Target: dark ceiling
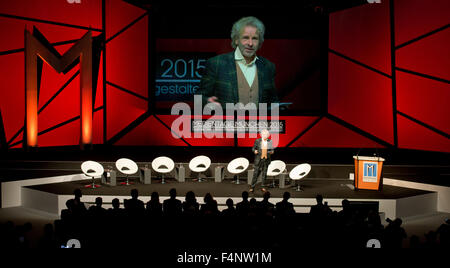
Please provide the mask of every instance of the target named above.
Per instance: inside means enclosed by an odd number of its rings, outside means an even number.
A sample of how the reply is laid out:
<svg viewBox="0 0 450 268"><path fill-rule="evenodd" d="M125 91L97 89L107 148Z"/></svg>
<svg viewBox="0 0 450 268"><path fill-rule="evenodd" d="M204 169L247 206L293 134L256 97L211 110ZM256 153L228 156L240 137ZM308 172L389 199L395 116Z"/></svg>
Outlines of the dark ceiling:
<svg viewBox="0 0 450 268"><path fill-rule="evenodd" d="M266 27L266 38L319 38L326 28L329 13L368 3L367 1L359 0L316 0L290 1L282 0L270 2L264 1L230 1L163 1L141 0L125 0L134 5L150 10L152 15L152 30L158 37L165 38L229 38L231 27L234 22L244 16L256 16L264 22Z"/></svg>

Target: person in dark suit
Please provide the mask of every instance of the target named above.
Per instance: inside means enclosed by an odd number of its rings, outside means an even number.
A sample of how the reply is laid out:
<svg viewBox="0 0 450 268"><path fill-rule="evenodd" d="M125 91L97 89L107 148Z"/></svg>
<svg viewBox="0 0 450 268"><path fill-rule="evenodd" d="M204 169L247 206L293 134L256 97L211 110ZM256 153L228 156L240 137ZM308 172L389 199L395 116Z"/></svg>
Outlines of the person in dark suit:
<svg viewBox="0 0 450 268"><path fill-rule="evenodd" d="M267 129L264 129L260 132L261 138L255 140L252 150L255 154L254 165L254 172L251 185L250 192L254 191L260 173L262 173L262 179L261 190L264 192L268 191L264 187L265 180L267 175L267 170L268 166L271 161L271 156L274 152L272 142L269 138L270 134Z"/></svg>
<svg viewBox="0 0 450 268"><path fill-rule="evenodd" d="M147 215L151 216L152 217L158 217L162 216L162 204L160 203L159 196L158 192L154 191L156 192L152 192L150 201L147 202L146 207Z"/></svg>
<svg viewBox="0 0 450 268"><path fill-rule="evenodd" d="M210 215L215 216L219 214L218 205L216 200L214 200L214 199L210 193L207 193L204 197L204 204L201 205L200 209L200 213L203 215Z"/></svg>
<svg viewBox="0 0 450 268"><path fill-rule="evenodd" d="M285 191L283 195L283 200L277 203L276 204L276 215L279 217L295 215L295 211L292 203L288 201L291 195L290 196L290 192Z"/></svg>
<svg viewBox="0 0 450 268"><path fill-rule="evenodd" d="M261 200L258 204L259 211L259 215L264 216L273 216L274 208L275 208L274 204L269 201L271 195L269 191L265 191L263 195L263 200Z"/></svg>
<svg viewBox="0 0 450 268"><path fill-rule="evenodd" d="M257 50L261 48L264 38L265 28L263 23L258 19L254 17L244 17L239 20L233 25L231 36L232 40L231 45L235 50L229 53L219 55L209 59L205 65L205 73L203 74L198 92L202 95L203 103L213 103L220 104L222 109L226 108L226 103L233 103L233 109L236 103L248 104L254 103L256 109L259 103L267 103L268 109L271 103L277 103L279 102L275 85L275 65L264 57L256 55Z"/></svg>
<svg viewBox="0 0 450 268"><path fill-rule="evenodd" d="M170 198L163 201L163 212L165 216L180 216L182 213L182 202L176 198L177 194L176 190L177 189L173 188L169 190L169 194Z"/></svg>
<svg viewBox="0 0 450 268"><path fill-rule="evenodd" d="M131 197L131 199L125 199L124 202L125 211L131 215L138 215L144 212L145 209L144 202L138 199L139 194L137 189L133 189L130 191Z"/></svg>
<svg viewBox="0 0 450 268"><path fill-rule="evenodd" d="M236 210L238 215L241 216L247 216L247 215L249 208L249 199L248 201L249 194L247 191L243 191L242 194L242 201L236 204Z"/></svg>

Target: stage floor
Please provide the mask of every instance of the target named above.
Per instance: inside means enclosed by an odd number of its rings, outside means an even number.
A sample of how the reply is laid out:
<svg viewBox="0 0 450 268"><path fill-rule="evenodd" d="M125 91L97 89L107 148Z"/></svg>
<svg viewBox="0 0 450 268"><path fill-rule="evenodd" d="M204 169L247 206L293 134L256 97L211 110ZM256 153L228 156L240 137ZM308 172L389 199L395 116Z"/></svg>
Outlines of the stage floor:
<svg viewBox="0 0 450 268"><path fill-rule="evenodd" d="M59 195L72 195L74 190L78 188L82 189L83 195L104 196L110 195L115 196L130 196L130 189L138 189L140 196L150 196L152 192L156 191L161 196L168 196L168 193L171 188L176 188L178 197L184 200L184 196L188 191L192 191L196 194L197 198L202 198L206 193L210 193L215 197L240 197L243 191L248 191L249 187L244 180L240 180L243 184L235 185L229 178L220 183L216 183L212 180L201 182L194 182L190 179L186 179L186 182L180 183L172 179L166 179L166 184L161 184L160 180L152 179L152 184L144 184L137 182L133 185L126 186L120 185L114 187L103 185L99 188L95 189L83 188L90 180L75 181L28 186L27 188ZM426 194L431 192L421 190L385 185L382 190L378 191L364 190L353 190L347 185L352 185L354 181L342 179L330 179L306 179L301 182L302 191L298 192L293 188L290 187L282 189L278 188L267 188L271 193L271 198L281 198L284 192L288 190L291 194L291 198L314 198L317 194L321 194L325 198L371 199L397 199ZM258 184L255 192L249 197L262 197L263 194Z"/></svg>

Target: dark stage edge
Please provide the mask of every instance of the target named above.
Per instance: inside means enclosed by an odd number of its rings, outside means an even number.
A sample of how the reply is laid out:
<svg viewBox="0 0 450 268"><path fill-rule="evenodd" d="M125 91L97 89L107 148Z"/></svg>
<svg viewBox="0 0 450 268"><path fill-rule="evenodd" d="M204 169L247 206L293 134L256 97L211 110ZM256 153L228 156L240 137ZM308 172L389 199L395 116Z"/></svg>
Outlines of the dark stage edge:
<svg viewBox="0 0 450 268"><path fill-rule="evenodd" d="M241 197L242 191L249 191L249 185L245 184L236 185L230 180L226 180L220 183L216 183L212 181L200 182L193 182L188 178L185 183L180 183L172 179L166 179L166 184L160 184L158 180L152 180L152 184L142 184L137 182L133 185L127 186L120 185L112 187L105 185L96 189L87 189L83 187L91 181L89 180L30 186L26 187L33 189L59 195L72 195L74 190L78 188L82 190L83 195L105 196L109 195L114 196L130 196L130 189L137 189L140 196L150 196L152 192L156 191L161 196L168 196L169 189L174 188L177 190L177 196L183 200L186 193L192 190L196 195L199 202L203 202L202 198L206 193L210 193L215 197ZM354 181L337 179L307 179L302 181L301 185L303 192L297 192L292 188L267 188L270 192L272 198L281 198L285 191L291 192L291 198L315 198L316 194L321 194L324 198L351 199L397 199L432 193L428 191L385 185L381 191L361 190L353 190L346 186L346 184L352 184ZM262 197L263 194L258 184L255 192L249 197Z"/></svg>

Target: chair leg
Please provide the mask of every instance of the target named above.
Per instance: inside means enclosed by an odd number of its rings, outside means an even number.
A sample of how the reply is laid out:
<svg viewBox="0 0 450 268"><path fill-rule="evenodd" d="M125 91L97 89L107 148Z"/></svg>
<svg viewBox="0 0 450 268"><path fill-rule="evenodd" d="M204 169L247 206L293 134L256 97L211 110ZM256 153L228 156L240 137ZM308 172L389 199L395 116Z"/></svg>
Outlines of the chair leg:
<svg viewBox="0 0 450 268"><path fill-rule="evenodd" d="M297 180L296 185L296 191L299 192L303 191L301 188L299 183L298 182Z"/></svg>
<svg viewBox="0 0 450 268"><path fill-rule="evenodd" d="M235 184L241 184L239 179L239 175L236 175L237 177Z"/></svg>
<svg viewBox="0 0 450 268"><path fill-rule="evenodd" d="M272 176L272 182L269 186L269 188L275 188L276 186L275 182L275 178L276 177Z"/></svg>
<svg viewBox="0 0 450 268"><path fill-rule="evenodd" d="M92 177L92 184L85 185L85 188L89 188L93 189L101 187L99 186L101 185L96 185L95 183L95 179L96 178Z"/></svg>
<svg viewBox="0 0 450 268"><path fill-rule="evenodd" d="M129 176L127 173L126 177L126 181L121 183L121 185L127 185L125 186L131 185L134 183L130 183L129 180Z"/></svg>

